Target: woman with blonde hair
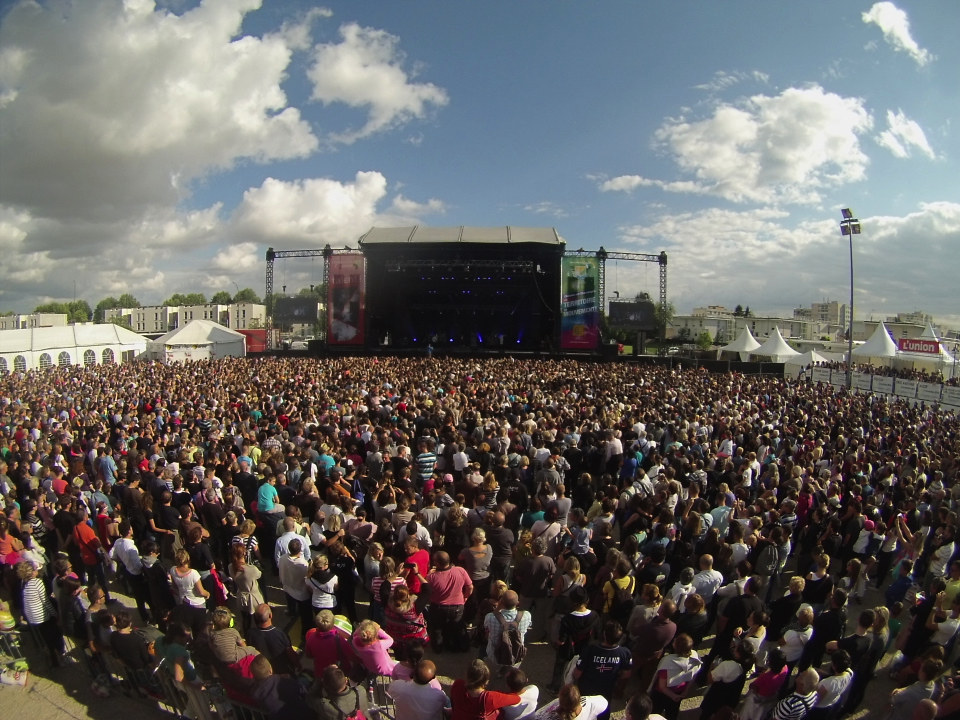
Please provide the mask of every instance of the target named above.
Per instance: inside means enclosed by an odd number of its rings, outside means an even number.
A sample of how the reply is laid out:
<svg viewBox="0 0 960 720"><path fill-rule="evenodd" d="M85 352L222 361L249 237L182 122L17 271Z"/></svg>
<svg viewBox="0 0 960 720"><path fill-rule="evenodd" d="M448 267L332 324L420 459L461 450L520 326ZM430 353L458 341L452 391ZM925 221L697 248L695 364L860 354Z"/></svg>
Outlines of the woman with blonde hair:
<svg viewBox="0 0 960 720"><path fill-rule="evenodd" d="M657 585L650 583L642 586L639 601L632 612L627 624L627 629L632 639L636 639L641 627L657 616L663 598Z"/></svg>
<svg viewBox="0 0 960 720"><path fill-rule="evenodd" d="M242 626L245 634L252 625L252 616L258 606L265 601L260 586L262 574L259 568L254 565L247 563L247 549L241 544L234 544L231 551L232 561L228 568L228 572L235 582L236 588L237 605L242 621Z"/></svg>
<svg viewBox="0 0 960 720"><path fill-rule="evenodd" d="M336 591L338 582L336 574L330 570L328 557L324 555L318 555L312 561L304 580L307 588L312 594L311 603L315 613L325 609L333 610L336 606Z"/></svg>
<svg viewBox="0 0 960 720"><path fill-rule="evenodd" d="M358 626L353 635L352 646L357 657L369 673L376 675L383 675L390 676L397 661L390 657L388 650L394 643L394 639L389 635L376 623L370 620L364 620Z"/></svg>
<svg viewBox="0 0 960 720"><path fill-rule="evenodd" d="M425 644L430 641L423 613L417 611L415 607L417 596L411 593L405 583L393 589L385 610L386 633L391 636L396 644L395 652L399 658L405 655L405 645L411 641L420 641Z"/></svg>
<svg viewBox="0 0 960 720"><path fill-rule="evenodd" d="M202 625L206 618L206 600L209 596L208 591L203 587L199 573L190 567L190 556L186 549L181 548L174 552L174 565L169 572L172 587L177 602L189 609L188 614L191 626L196 628Z"/></svg>

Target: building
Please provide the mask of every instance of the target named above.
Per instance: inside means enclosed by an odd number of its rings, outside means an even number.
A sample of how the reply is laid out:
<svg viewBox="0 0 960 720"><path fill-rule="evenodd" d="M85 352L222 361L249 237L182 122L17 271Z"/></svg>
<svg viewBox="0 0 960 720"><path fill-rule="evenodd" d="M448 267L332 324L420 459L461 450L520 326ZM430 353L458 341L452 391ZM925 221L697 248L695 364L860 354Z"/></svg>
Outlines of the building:
<svg viewBox="0 0 960 720"><path fill-rule="evenodd" d="M925 326L925 325L934 323L931 315L926 314L921 311L917 311L909 313L899 313L895 316L886 318L886 324L912 324Z"/></svg>
<svg viewBox="0 0 960 720"><path fill-rule="evenodd" d="M205 320L212 321L234 330L258 328L266 326L266 305L252 303L218 304L210 304L187 306L149 306L134 308L117 308L105 310L105 320L125 319L133 331L149 335L161 335L184 326L192 320Z"/></svg>
<svg viewBox="0 0 960 720"><path fill-rule="evenodd" d="M22 314L0 317L0 330L10 330L55 327L65 327L68 323L68 316L64 313L34 313L30 314Z"/></svg>
<svg viewBox="0 0 960 720"><path fill-rule="evenodd" d="M897 342L901 339L918 339L926 328L926 323L913 323L899 322L894 318L888 318L885 324L894 341ZM880 321L870 320L853 320L853 338L855 342L868 340L872 336Z"/></svg>
<svg viewBox="0 0 960 720"><path fill-rule="evenodd" d="M708 307L694 308L691 315L695 317L712 318L733 318L735 312L722 306L706 306Z"/></svg>
<svg viewBox="0 0 960 720"><path fill-rule="evenodd" d="M692 342L703 332L709 332L714 342L723 344L733 341L744 327L749 327L753 335L759 340L768 338L777 327L786 340L795 339L811 340L816 337L817 324L809 321L772 317L713 317L690 315L682 316L676 315L666 333L669 339L676 339L684 333ZM688 333L682 332L685 327Z"/></svg>
<svg viewBox="0 0 960 720"><path fill-rule="evenodd" d="M796 308L793 312L794 318L835 328L842 327L848 327L849 323L848 305L836 301L826 300L824 302L811 304L810 308Z"/></svg>

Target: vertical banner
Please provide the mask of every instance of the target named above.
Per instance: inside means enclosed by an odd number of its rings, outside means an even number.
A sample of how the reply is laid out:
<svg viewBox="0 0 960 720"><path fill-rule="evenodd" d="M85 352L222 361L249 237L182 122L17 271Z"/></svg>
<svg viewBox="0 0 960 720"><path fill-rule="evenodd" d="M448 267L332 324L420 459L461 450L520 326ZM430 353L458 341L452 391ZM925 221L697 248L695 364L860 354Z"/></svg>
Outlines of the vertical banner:
<svg viewBox="0 0 960 720"><path fill-rule="evenodd" d="M597 349L599 342L599 324L600 300L598 296L599 274L597 258L565 256L562 260L561 271L561 349Z"/></svg>
<svg viewBox="0 0 960 720"><path fill-rule="evenodd" d="M359 345L364 343L365 307L365 258L359 254L335 254L328 258L328 326L327 343L338 345Z"/></svg>

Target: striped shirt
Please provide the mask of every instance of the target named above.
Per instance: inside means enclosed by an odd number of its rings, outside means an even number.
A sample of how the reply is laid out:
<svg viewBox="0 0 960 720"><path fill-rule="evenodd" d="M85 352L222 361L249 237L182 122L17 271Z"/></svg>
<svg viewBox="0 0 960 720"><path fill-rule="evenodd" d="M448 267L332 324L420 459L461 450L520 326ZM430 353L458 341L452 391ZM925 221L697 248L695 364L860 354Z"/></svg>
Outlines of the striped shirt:
<svg viewBox="0 0 960 720"><path fill-rule="evenodd" d="M817 694L814 692L807 695L801 695L797 693L793 693L782 700L776 705L771 715L772 720L800 720L806 716L817 700Z"/></svg>
<svg viewBox="0 0 960 720"><path fill-rule="evenodd" d="M438 460L437 455L429 451L419 454L415 459L415 467L419 477L425 480L431 477Z"/></svg>
<svg viewBox="0 0 960 720"><path fill-rule="evenodd" d="M24 616L30 625L39 625L53 618L53 608L44 582L39 578L32 578L24 583L23 594L23 600Z"/></svg>

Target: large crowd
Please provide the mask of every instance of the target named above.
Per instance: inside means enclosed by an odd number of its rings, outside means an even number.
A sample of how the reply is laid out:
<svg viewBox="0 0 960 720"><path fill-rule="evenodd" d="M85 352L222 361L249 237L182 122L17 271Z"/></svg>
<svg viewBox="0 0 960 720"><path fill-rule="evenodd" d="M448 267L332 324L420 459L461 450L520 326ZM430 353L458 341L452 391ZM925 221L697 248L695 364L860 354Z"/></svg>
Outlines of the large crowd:
<svg viewBox="0 0 960 720"><path fill-rule="evenodd" d="M868 374L884 377L888 377L954 386L960 384L960 377L953 376L953 366L949 367L951 378L947 378L942 369L929 370L921 368L899 368L863 363L855 363L851 366L853 371ZM836 361L815 363L816 367L824 367L844 372L848 366L846 362Z"/></svg>
<svg viewBox="0 0 960 720"><path fill-rule="evenodd" d="M220 686L235 701L258 707L272 720L364 718L374 713L366 687L385 685L396 718L604 720L618 702L629 720L676 719L698 699L700 720L833 720L860 708L878 672L891 673L897 688L887 699L891 720L958 716L960 699L952 657L960 623L960 549L955 542L960 485L960 420L952 413L790 379L566 360L348 358L344 359L233 359L170 365L151 363L55 368L0 378L0 552L5 596L15 619L27 627L56 666L82 659L103 674L116 664L193 689ZM466 653L474 655L451 685L441 685L437 661ZM552 662L528 675L527 651L549 646Z"/></svg>

